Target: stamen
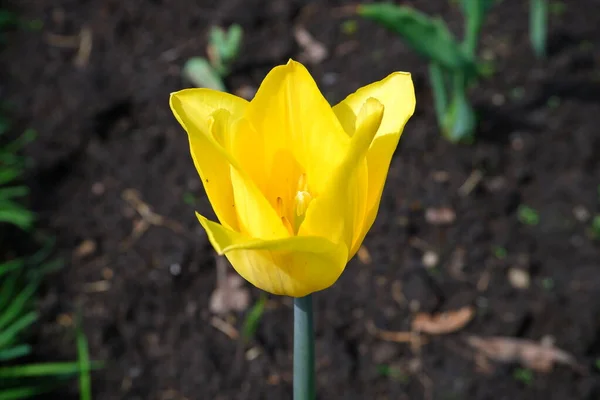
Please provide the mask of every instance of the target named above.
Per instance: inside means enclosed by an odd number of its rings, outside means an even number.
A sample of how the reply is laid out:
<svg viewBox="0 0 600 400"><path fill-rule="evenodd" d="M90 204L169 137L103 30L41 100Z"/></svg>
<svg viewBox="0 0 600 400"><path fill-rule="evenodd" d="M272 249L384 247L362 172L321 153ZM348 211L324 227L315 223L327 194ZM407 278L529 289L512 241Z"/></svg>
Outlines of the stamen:
<svg viewBox="0 0 600 400"><path fill-rule="evenodd" d="M296 216L299 216L297 217L303 216L306 212L308 206L312 199L312 197L310 193L306 191L298 191L296 194L295 200L296 210Z"/></svg>
<svg viewBox="0 0 600 400"><path fill-rule="evenodd" d="M307 191L306 173L302 173L299 178L298 183L297 190L298 192L303 191Z"/></svg>

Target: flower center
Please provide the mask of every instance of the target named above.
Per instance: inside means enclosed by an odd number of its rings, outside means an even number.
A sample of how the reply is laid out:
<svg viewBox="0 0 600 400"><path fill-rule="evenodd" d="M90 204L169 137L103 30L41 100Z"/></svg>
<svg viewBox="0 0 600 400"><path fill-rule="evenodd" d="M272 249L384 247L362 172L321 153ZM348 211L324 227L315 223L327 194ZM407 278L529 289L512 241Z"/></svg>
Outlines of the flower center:
<svg viewBox="0 0 600 400"><path fill-rule="evenodd" d="M292 204L285 204L282 197L277 197L277 211L285 227L287 228L291 235L296 235L300 226L304 220L307 209L313 197L309 191L306 180L306 174L302 173L299 178L296 192L293 198Z"/></svg>

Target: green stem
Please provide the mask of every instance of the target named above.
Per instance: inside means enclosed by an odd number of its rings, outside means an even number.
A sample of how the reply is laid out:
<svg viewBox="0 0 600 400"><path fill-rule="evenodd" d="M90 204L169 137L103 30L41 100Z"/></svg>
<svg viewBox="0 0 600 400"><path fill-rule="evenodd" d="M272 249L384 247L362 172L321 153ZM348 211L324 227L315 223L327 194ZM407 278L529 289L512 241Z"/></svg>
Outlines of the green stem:
<svg viewBox="0 0 600 400"><path fill-rule="evenodd" d="M312 295L294 299L294 342L293 365L293 400L313 400L316 398L315 385L315 373L314 369L315 365L314 345L313 310Z"/></svg>

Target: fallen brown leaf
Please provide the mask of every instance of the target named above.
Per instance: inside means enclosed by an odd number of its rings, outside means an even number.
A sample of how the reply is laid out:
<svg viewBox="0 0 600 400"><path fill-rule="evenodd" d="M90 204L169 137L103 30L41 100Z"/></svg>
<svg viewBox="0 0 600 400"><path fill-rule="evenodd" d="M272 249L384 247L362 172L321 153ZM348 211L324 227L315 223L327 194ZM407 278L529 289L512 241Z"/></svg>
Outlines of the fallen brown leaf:
<svg viewBox="0 0 600 400"><path fill-rule="evenodd" d="M490 359L499 362L506 363L519 362L524 366L533 370L541 372L547 372L551 371L555 363L567 365L581 372L585 371L577 362L573 355L550 344L539 343L531 340L506 337L493 337L485 338L477 336L470 336L466 338L467 343L481 354Z"/></svg>
<svg viewBox="0 0 600 400"><path fill-rule="evenodd" d="M368 321L366 327L367 332L380 339L387 341L399 343L409 343L413 344L417 341L420 345L426 343L425 339L419 337L419 335L417 332L407 331L393 331L381 329L375 326L374 321Z"/></svg>
<svg viewBox="0 0 600 400"><path fill-rule="evenodd" d="M466 306L454 311L450 311L432 315L427 313L418 313L415 317L412 323L412 330L429 334L436 335L446 334L455 332L461 329L471 321L475 314L475 309L471 306Z"/></svg>

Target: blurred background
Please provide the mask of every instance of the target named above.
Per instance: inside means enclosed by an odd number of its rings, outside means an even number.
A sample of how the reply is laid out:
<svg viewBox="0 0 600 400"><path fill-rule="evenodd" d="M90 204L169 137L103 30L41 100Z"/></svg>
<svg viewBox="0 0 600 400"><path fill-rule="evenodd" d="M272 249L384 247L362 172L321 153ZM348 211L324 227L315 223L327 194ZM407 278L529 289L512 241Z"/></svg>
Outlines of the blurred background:
<svg viewBox="0 0 600 400"><path fill-rule="evenodd" d="M516 0L494 1L479 35L477 54L486 71L467 88L475 120L471 141L454 141L441 133L431 87L430 62L397 33L356 13L355 3L340 1L252 0L53 0L18 0L0 2L0 72L2 168L15 164L17 173L1 175L0 184L22 188L1 199L0 338L0 390L47 383L47 374L16 370L27 377L15 379L6 368L49 362L66 383L45 397L61 399L291 399L292 300L265 295L239 278L225 261L216 257L193 212L214 216L190 158L187 138L168 108L168 94L188 86L213 85L250 99L268 70L293 58L305 63L332 105L360 87L397 70L412 72L417 96L417 111L407 125L391 165L379 215L360 252L334 286L315 295L317 367L319 399L600 399L600 226L600 89L599 60L600 17L595 0L545 2L547 21L544 49L537 57L531 43L531 4ZM400 3L442 19L460 40L466 15L460 1L413 0ZM234 45L227 41L232 24L239 25Z"/></svg>

